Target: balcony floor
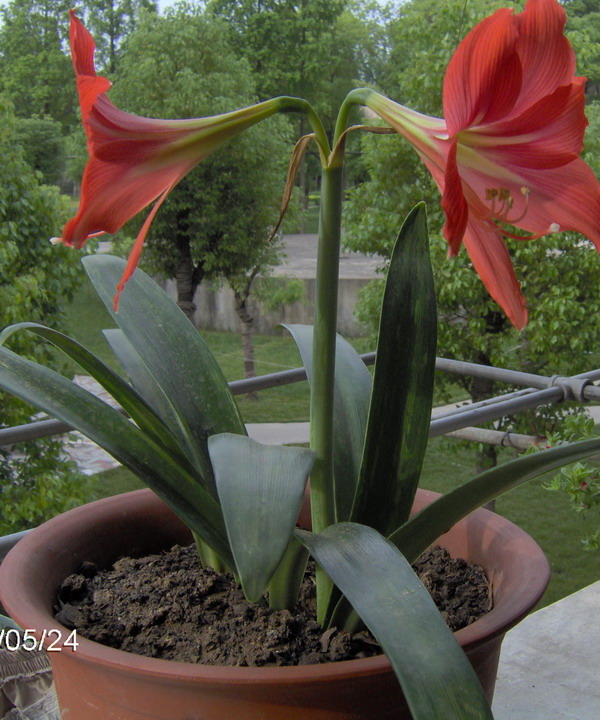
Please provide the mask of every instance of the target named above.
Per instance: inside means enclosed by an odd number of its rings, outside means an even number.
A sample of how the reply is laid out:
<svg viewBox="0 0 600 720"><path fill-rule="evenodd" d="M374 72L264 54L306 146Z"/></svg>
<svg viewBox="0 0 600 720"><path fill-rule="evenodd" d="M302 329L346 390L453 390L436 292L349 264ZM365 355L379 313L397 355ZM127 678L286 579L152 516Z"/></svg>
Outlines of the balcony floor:
<svg viewBox="0 0 600 720"><path fill-rule="evenodd" d="M600 716L600 621L600 580L592 585L532 614L506 635L502 649L493 707L495 720L598 720Z"/></svg>

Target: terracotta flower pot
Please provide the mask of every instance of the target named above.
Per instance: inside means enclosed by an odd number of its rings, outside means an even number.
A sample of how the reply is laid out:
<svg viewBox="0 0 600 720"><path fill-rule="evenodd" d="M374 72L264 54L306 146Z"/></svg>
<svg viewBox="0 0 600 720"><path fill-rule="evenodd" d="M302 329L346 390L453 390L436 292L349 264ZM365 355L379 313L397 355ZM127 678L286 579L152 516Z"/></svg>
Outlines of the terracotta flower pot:
<svg viewBox="0 0 600 720"><path fill-rule="evenodd" d="M385 656L313 666L261 668L203 666L137 656L78 637L79 646L49 653L64 720L129 720L145 718L172 720L391 720L409 716L397 681ZM32 630L38 638L52 629L54 637L68 638L69 631L54 620L51 607L60 582L86 559L108 568L119 556L149 554L192 539L179 519L150 491L142 490L98 501L70 511L42 525L15 546L0 568L0 600L14 619L24 628ZM519 528L491 512L480 510L467 517L439 541L452 554L483 565L492 584L495 607L488 615L455 634L478 673L490 700L492 696L502 637L537 604L549 580L549 566L539 546ZM424 507L436 494L420 490L415 508Z"/></svg>

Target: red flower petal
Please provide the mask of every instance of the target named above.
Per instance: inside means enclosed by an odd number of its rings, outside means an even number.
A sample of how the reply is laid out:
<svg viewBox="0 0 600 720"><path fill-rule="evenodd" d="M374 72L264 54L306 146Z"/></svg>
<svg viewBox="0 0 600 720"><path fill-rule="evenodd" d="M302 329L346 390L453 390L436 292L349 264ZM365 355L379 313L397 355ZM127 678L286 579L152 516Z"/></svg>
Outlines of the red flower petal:
<svg viewBox="0 0 600 720"><path fill-rule="evenodd" d="M566 18L565 11L556 0L528 0L524 12L514 16L519 33L518 50L523 72L521 94L515 108L519 113L522 105L530 105L553 92L559 86L569 84L573 81L576 67L574 51L564 33Z"/></svg>
<svg viewBox="0 0 600 720"><path fill-rule="evenodd" d="M575 55L564 33L565 13L557 0L528 0L524 11L514 16L509 9L500 10L477 25L459 46L448 67L444 81L444 107L448 135L444 135L442 121L422 116L375 95L368 105L415 146L442 193L442 205L447 218L443 232L450 246L450 254L456 254L463 240L475 266L490 293L519 328L526 323L525 305L501 236L509 224L537 236L564 229L583 233L600 249L600 185L591 170L579 157L587 122L584 111L584 78L575 77Z"/></svg>
<svg viewBox="0 0 600 720"><path fill-rule="evenodd" d="M92 76L82 75L77 77L77 86L82 116L84 123L88 118L99 96L103 94L110 88L111 84L109 80L101 76Z"/></svg>
<svg viewBox="0 0 600 720"><path fill-rule="evenodd" d="M95 74L93 59L95 46L92 37L72 11L71 16L71 42L73 63L76 73L84 126L87 134L90 157L83 176L81 201L78 213L64 227L62 240L65 244L81 247L89 236L101 231L113 233L156 198L166 193L191 169L218 146L244 129L273 114L280 108L276 99L223 115L189 120L166 120L145 118L124 112L115 107L104 94L110 85L108 80ZM146 224L140 237L146 236Z"/></svg>
<svg viewBox="0 0 600 720"><path fill-rule="evenodd" d="M552 226L559 226L557 230L578 232L588 237L600 251L600 185L593 173L583 160L578 159L558 168L544 169L504 166L495 173L490 163L489 173L472 167L460 166L463 191L469 206L470 216L484 220L491 220L494 201L485 199L488 189L507 189L512 199L512 207L506 213L504 221L536 235L547 234L555 230ZM499 215L500 203L496 200L496 215ZM528 195L523 194L524 187Z"/></svg>
<svg viewBox="0 0 600 720"><path fill-rule="evenodd" d="M83 75L96 76L94 62L95 43L93 38L76 15L74 10L70 10L70 45L73 65L77 76Z"/></svg>
<svg viewBox="0 0 600 720"><path fill-rule="evenodd" d="M468 131L461 135L461 139L472 147L480 148L482 153L500 164L504 164L535 168L551 168L566 164L578 157L582 149L584 132L588 123L584 113L585 96L582 82L557 88L552 94L540 100L528 109L519 117Z"/></svg>
<svg viewBox="0 0 600 720"><path fill-rule="evenodd" d="M508 251L500 234L493 225L471 220L468 224L464 237L464 244L476 270L490 295L502 308L514 326L518 329L522 329L527 323L527 313L526 304L516 277Z"/></svg>
<svg viewBox="0 0 600 720"><path fill-rule="evenodd" d="M522 174L526 185L532 188L527 212L518 226L535 234L548 232L548 222L557 224L560 230L578 232L589 238L600 252L600 186L594 174L584 161L578 158L567 165L554 169L545 170L533 169L523 169Z"/></svg>
<svg viewBox="0 0 600 720"><path fill-rule="evenodd" d="M80 247L85 244L88 236L99 231L115 233L130 219L158 197L168 187L172 187L190 168L190 163L183 165L174 165L152 172L138 173L135 166L128 167L111 163L106 163L92 156L85 169L82 184L81 200L78 214L67 223L63 230L62 239L65 244Z"/></svg>
<svg viewBox="0 0 600 720"><path fill-rule="evenodd" d="M446 119L450 136L475 124L490 122L503 117L513 108L521 89L521 64L516 51L518 36L511 9L504 8L482 21L466 36L457 49L448 66L444 80L443 95L444 115Z"/></svg>
<svg viewBox="0 0 600 720"><path fill-rule="evenodd" d="M113 308L115 312L118 311L118 305L120 296L127 282L133 274L139 262L142 251L145 238L151 224L158 210L175 185L169 185L156 202L142 226L131 251L128 259L127 264L120 281L117 286L116 292L113 301Z"/></svg>
<svg viewBox="0 0 600 720"><path fill-rule="evenodd" d="M464 196L461 179L459 173L456 160L457 150L457 143L455 140L451 145L448 153L442 195L442 207L446 216L446 222L442 231L450 246L451 255L457 255L467 224L469 213L467 202Z"/></svg>

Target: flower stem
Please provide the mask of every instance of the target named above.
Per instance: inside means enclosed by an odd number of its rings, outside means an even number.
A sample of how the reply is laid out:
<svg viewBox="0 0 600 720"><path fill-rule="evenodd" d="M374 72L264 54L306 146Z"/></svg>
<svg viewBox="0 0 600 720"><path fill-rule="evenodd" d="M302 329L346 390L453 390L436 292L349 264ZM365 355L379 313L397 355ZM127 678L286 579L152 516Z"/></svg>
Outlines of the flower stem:
<svg viewBox="0 0 600 720"><path fill-rule="evenodd" d="M297 112L305 115L308 119L315 136L319 150L322 166L326 165L330 149L328 138L323 125L319 117L310 103L304 99L288 96L282 96L277 99L280 105L279 110L282 112Z"/></svg>
<svg viewBox="0 0 600 720"><path fill-rule="evenodd" d="M343 167L340 163L337 167L324 167L322 176L316 285L313 354L313 373L311 387L311 448L316 452L316 459L311 475L311 494L312 530L318 533L335 521L335 496L333 466L333 410L339 262L343 189ZM317 572L317 620L323 620L332 586L331 581L324 573Z"/></svg>
<svg viewBox="0 0 600 720"><path fill-rule="evenodd" d="M338 141L346 129L348 124L348 119L351 108L355 105L366 105L366 98L374 92L367 88L356 88L348 93L341 106L338 114L332 146L335 148Z"/></svg>

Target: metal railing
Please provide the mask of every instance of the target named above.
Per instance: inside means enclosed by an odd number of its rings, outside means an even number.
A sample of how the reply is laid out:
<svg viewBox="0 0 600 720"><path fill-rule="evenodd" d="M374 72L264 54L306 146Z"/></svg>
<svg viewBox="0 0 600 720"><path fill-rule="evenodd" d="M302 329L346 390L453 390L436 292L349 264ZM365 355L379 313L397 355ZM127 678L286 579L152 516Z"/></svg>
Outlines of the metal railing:
<svg viewBox="0 0 600 720"><path fill-rule="evenodd" d="M437 358L436 369L444 372L483 378L523 387L519 390L471 404L466 404L447 410L432 417L430 428L430 438L475 429L470 426L499 419L525 410L566 401L576 401L580 403L600 402L600 388L593 386L594 381L600 380L600 368L571 377L553 376L549 377L443 358ZM75 428L55 419L49 419L0 430L0 447L6 447L26 441L68 432ZM241 395L306 380L306 373L303 367L231 382L229 386L234 395ZM498 435L508 442L501 443L520 448L534 438L489 430L485 431L489 442L495 442ZM0 538L0 561L14 544L29 531L25 531ZM375 353L360 355L367 366L375 363ZM464 432L459 436L464 438L470 434Z"/></svg>
<svg viewBox="0 0 600 720"><path fill-rule="evenodd" d="M437 358L435 369L450 373L484 378L513 385L524 386L524 389L485 400L479 403L464 405L435 416L431 422L430 437L437 437L478 423L487 422L540 406L558 403L567 400L574 400L581 403L600 402L600 388L594 387L593 382L600 379L600 369L594 370L571 377L553 376L549 377L443 358ZM0 447L6 447L22 442L72 431L73 427L58 420L48 419L9 428L0 429ZM233 381L228 385L235 396L307 380L304 368L296 368L253 378ZM367 366L375 363L375 352L360 355Z"/></svg>

